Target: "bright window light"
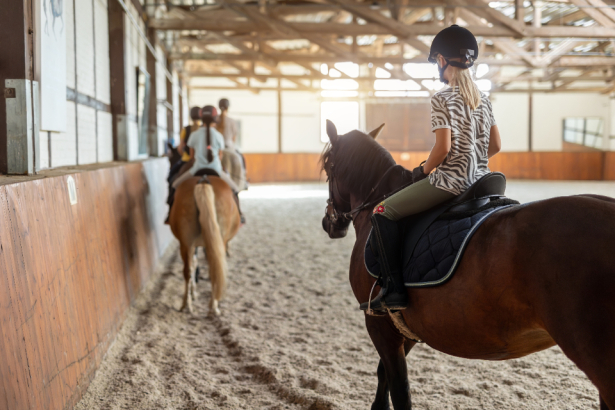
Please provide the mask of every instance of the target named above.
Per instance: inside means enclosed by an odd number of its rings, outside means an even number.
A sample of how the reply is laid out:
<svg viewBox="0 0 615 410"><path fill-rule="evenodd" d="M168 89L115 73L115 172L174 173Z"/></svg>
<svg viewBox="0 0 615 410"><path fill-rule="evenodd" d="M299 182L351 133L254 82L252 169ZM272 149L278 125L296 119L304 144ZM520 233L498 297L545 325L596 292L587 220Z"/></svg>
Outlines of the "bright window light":
<svg viewBox="0 0 615 410"><path fill-rule="evenodd" d="M320 69L322 74L324 75L328 75L328 65L326 64L321 64L321 65Z"/></svg>
<svg viewBox="0 0 615 410"><path fill-rule="evenodd" d="M344 62L342 63L337 63L335 64L335 68L340 71L353 78L357 78L359 75L359 65L355 63L349 62Z"/></svg>
<svg viewBox="0 0 615 410"><path fill-rule="evenodd" d="M331 77L338 78L342 76L341 72L333 68L329 70L329 76Z"/></svg>
<svg viewBox="0 0 615 410"><path fill-rule="evenodd" d="M390 63L385 63L385 68L389 70L395 69L394 68L394 66Z"/></svg>
<svg viewBox="0 0 615 410"><path fill-rule="evenodd" d="M444 88L445 84L441 82L438 80L422 80L421 83L424 86L429 90L438 91Z"/></svg>
<svg viewBox="0 0 615 410"><path fill-rule="evenodd" d="M486 64L479 64L476 70L476 77L479 78L483 77L483 76L489 72L489 66Z"/></svg>
<svg viewBox="0 0 615 410"><path fill-rule="evenodd" d="M321 96L324 97L340 98L343 97L357 97L358 95L358 91L350 91L328 90L324 90L322 91L321 92Z"/></svg>
<svg viewBox="0 0 615 410"><path fill-rule="evenodd" d="M429 97L429 91L375 91L374 95L377 97Z"/></svg>
<svg viewBox="0 0 615 410"><path fill-rule="evenodd" d="M374 90L388 90L393 91L402 90L406 91L413 90L420 90L421 88L419 84L412 80L408 80L404 81L397 79L383 79L379 80L374 80Z"/></svg>
<svg viewBox="0 0 615 410"><path fill-rule="evenodd" d="M427 63L407 63L409 64L404 64L403 69L406 73L412 77L417 78L422 78L427 79L438 78L439 76L438 70L436 65Z"/></svg>
<svg viewBox="0 0 615 410"><path fill-rule="evenodd" d="M353 130L358 129L359 125L359 104L355 101L326 101L321 103L321 141L326 143L330 141L326 132L326 120L332 121L335 125L339 135L345 134Z"/></svg>
<svg viewBox="0 0 615 410"><path fill-rule="evenodd" d="M360 87L357 81L350 79L341 79L331 80L323 79L321 82L321 88L325 90L356 90Z"/></svg>
<svg viewBox="0 0 615 410"><path fill-rule="evenodd" d="M476 83L480 91L490 91L492 87L492 85L491 81L487 79L482 79L484 80L477 80Z"/></svg>
<svg viewBox="0 0 615 410"><path fill-rule="evenodd" d="M377 66L375 74L377 78L390 78L391 76L391 74L387 71Z"/></svg>

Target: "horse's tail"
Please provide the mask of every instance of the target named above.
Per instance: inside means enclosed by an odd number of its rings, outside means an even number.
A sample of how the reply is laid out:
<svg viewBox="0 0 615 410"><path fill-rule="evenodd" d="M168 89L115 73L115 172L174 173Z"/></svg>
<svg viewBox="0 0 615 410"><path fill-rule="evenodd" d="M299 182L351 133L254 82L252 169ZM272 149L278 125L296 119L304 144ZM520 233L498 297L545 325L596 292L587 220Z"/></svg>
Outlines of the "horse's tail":
<svg viewBox="0 0 615 410"><path fill-rule="evenodd" d="M212 185L208 183L198 183L194 189L194 196L199 212L199 220L201 227L201 232L205 245L205 251L209 267L209 274L212 287L212 299L218 301L224 296L226 285L227 264L226 259L226 251L217 217L215 202L215 194Z"/></svg>

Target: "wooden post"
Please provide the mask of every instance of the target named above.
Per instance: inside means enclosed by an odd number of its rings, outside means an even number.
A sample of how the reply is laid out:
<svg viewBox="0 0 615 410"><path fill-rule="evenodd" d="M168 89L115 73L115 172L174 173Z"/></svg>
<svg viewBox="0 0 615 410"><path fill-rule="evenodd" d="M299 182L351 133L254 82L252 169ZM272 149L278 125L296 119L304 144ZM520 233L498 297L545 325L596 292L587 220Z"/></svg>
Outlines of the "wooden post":
<svg viewBox="0 0 615 410"><path fill-rule="evenodd" d="M108 6L109 42L110 70L110 95L112 119L112 127L114 160L128 160L128 144L129 128L128 119L126 113L126 94L125 63L125 24L124 11L118 1L109 1Z"/></svg>
<svg viewBox="0 0 615 410"><path fill-rule="evenodd" d="M11 40L0 41L0 88L2 92L0 96L0 172L11 174L30 174L35 171L36 153L38 146L38 132L35 111L38 99L34 95L38 89L38 84L33 81L34 65L34 37L33 0L14 0L4 5L0 14L0 38Z"/></svg>
<svg viewBox="0 0 615 410"><path fill-rule="evenodd" d="M278 107L278 153L282 153L282 97L281 84L281 80L282 79L278 78L278 87L277 91Z"/></svg>
<svg viewBox="0 0 615 410"><path fill-rule="evenodd" d="M524 0L515 0L515 16L518 22L524 23Z"/></svg>
<svg viewBox="0 0 615 410"><path fill-rule="evenodd" d="M529 105L528 121L529 125L528 136L528 151L532 152L533 146L532 148L533 143L532 139L533 113L533 93L530 89L529 96L529 100L528 107ZM531 82L530 85L531 87Z"/></svg>
<svg viewBox="0 0 615 410"><path fill-rule="evenodd" d="M157 74L156 70L157 66L156 57L151 52L147 52L147 70L150 76L150 91L149 98L148 121L148 136L149 154L152 156L162 156L161 147L164 153L164 147L160 146L158 138L157 109L158 105L157 100ZM149 28L147 34L149 40L155 47L156 41L156 30Z"/></svg>
<svg viewBox="0 0 615 410"><path fill-rule="evenodd" d="M168 140L172 142L174 135L174 117L173 94L173 84L172 79L167 78L166 84L167 86L167 104L168 102L167 111L167 130ZM172 73L170 60L167 59L167 66Z"/></svg>

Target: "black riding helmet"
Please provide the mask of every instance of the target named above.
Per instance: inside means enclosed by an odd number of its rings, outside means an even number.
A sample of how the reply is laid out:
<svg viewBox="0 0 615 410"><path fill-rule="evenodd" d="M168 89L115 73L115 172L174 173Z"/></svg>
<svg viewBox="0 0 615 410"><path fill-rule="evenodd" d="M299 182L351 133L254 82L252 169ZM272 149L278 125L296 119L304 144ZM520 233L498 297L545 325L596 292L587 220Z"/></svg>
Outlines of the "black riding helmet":
<svg viewBox="0 0 615 410"><path fill-rule="evenodd" d="M443 79L443 73L449 65L464 69L471 68L478 57L478 45L475 36L468 30L457 25L452 25L440 31L435 37L432 43L428 60L431 63L437 63L436 57L437 53L443 56L446 62L445 67L439 67L440 79L443 82L448 82ZM448 60L451 58L462 58L462 62Z"/></svg>
<svg viewBox="0 0 615 410"><path fill-rule="evenodd" d="M197 106L193 107L192 107L190 111L190 115L191 119L196 121L201 119L201 108Z"/></svg>
<svg viewBox="0 0 615 410"><path fill-rule="evenodd" d="M216 122L218 114L217 110L214 106L210 105L205 105L201 110L201 116L203 121L206 122L211 123L212 122ZM208 120L206 121L206 117L208 117Z"/></svg>
<svg viewBox="0 0 615 410"><path fill-rule="evenodd" d="M219 104L218 105L221 110L226 110L230 107L230 103L228 99L224 98L223 98L219 100Z"/></svg>

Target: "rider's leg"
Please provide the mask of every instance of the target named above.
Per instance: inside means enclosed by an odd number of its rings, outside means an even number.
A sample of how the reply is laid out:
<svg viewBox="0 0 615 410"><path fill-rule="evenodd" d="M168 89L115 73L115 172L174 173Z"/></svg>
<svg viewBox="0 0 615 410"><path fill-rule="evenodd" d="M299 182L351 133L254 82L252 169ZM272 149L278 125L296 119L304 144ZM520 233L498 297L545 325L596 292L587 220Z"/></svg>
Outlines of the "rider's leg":
<svg viewBox="0 0 615 410"><path fill-rule="evenodd" d="M219 174L221 179L227 183L232 190L234 194L237 207L240 215L241 223L245 225L245 218L241 210L238 195L239 190L237 186L233 180L230 176L230 175L223 171Z"/></svg>
<svg viewBox="0 0 615 410"><path fill-rule="evenodd" d="M377 253L381 263L381 270L383 281L381 291L369 304L370 308L377 311L388 309L398 310L406 308L408 303L407 294L403 280L401 246L401 236L397 221L404 217L422 212L453 198L455 195L432 186L427 178L411 185L388 198L376 207L372 216L373 232ZM363 311L368 309L368 303L364 302L360 307Z"/></svg>

